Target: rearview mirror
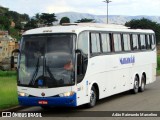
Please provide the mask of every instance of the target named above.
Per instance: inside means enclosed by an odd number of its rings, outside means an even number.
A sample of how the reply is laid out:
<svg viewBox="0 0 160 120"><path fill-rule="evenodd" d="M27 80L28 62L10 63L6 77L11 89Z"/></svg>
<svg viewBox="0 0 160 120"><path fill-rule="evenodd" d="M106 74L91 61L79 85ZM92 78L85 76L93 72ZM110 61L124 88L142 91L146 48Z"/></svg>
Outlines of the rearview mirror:
<svg viewBox="0 0 160 120"><path fill-rule="evenodd" d="M77 54L77 65L80 66L82 65L82 55L81 54Z"/></svg>
<svg viewBox="0 0 160 120"><path fill-rule="evenodd" d="M80 66L82 65L82 60L83 60L81 52L82 51L78 49L74 52L76 52L77 58L77 65Z"/></svg>
<svg viewBox="0 0 160 120"><path fill-rule="evenodd" d="M78 49L74 51L76 52L74 53L80 53L81 55L82 51Z"/></svg>

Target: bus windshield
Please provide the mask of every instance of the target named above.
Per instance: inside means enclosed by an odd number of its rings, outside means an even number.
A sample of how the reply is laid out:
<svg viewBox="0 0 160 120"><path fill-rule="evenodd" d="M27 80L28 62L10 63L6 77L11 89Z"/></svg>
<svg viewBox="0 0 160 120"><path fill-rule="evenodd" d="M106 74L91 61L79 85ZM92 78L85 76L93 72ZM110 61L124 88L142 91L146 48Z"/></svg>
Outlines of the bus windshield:
<svg viewBox="0 0 160 120"><path fill-rule="evenodd" d="M48 88L60 87L73 85L75 83L74 78L74 69L73 48L73 42L75 41L76 35L74 34L51 34L47 35L32 35L24 36L22 40L20 58L19 68L18 83L19 86L25 86L39 88L41 87Z"/></svg>

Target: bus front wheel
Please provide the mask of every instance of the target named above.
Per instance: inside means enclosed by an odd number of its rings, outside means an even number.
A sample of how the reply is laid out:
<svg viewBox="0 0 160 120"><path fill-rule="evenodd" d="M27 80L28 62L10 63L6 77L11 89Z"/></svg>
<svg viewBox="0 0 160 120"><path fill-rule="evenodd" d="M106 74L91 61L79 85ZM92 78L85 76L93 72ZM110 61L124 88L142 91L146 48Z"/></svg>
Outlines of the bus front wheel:
<svg viewBox="0 0 160 120"><path fill-rule="evenodd" d="M94 86L92 86L90 93L90 101L87 105L89 108L94 107L96 103L97 97L96 90Z"/></svg>

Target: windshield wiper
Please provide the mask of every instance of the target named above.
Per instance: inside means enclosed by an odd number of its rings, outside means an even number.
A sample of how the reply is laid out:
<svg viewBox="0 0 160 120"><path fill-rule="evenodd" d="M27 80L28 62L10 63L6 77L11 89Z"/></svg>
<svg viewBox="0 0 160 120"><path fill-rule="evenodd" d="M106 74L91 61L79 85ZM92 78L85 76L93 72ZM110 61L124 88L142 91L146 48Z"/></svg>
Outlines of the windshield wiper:
<svg viewBox="0 0 160 120"><path fill-rule="evenodd" d="M57 82L50 70L49 66L47 66L47 71L50 77L54 82L57 86Z"/></svg>
<svg viewBox="0 0 160 120"><path fill-rule="evenodd" d="M46 69L50 77L54 82L55 85L57 85L57 82L55 78L51 72L50 68L47 66L46 65L46 61L44 57L43 64L43 77L45 77L44 74L45 76L45 71ZM36 77L39 70L39 66L40 58L39 56L38 58L35 71L31 80L29 84L30 85L34 85L36 81Z"/></svg>
<svg viewBox="0 0 160 120"><path fill-rule="evenodd" d="M48 67L50 66L46 66L46 58L44 56L43 61L43 78L45 75L46 69L51 79L53 80L54 84L58 85L57 84L57 81L51 72L50 68Z"/></svg>
<svg viewBox="0 0 160 120"><path fill-rule="evenodd" d="M35 81L39 68L39 58L41 57L38 57L36 68L36 69L30 82L29 85L34 85Z"/></svg>

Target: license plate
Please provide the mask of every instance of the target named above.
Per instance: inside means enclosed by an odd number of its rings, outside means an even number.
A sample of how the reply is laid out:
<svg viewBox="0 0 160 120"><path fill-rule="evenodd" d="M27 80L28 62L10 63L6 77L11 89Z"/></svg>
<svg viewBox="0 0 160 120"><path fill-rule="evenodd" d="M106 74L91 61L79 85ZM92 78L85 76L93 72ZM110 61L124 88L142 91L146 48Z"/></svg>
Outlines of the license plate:
<svg viewBox="0 0 160 120"><path fill-rule="evenodd" d="M48 101L38 101L38 105L39 104L45 105L48 104Z"/></svg>

